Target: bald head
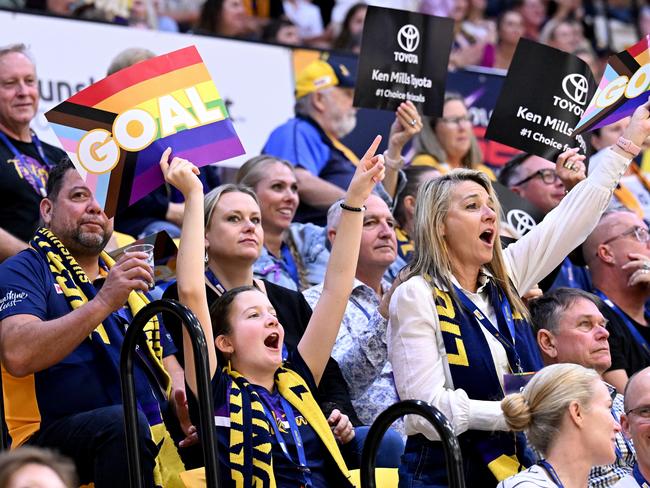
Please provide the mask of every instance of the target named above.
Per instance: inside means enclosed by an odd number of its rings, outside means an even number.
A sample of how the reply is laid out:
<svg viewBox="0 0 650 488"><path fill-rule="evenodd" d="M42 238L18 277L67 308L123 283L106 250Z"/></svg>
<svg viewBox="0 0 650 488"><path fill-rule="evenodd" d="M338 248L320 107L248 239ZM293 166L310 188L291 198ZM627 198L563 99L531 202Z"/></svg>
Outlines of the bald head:
<svg viewBox="0 0 650 488"><path fill-rule="evenodd" d="M595 228L585 241L583 245L583 252L586 263L593 269L605 264L600 247L604 243L616 237L635 225L643 225L642 221L636 214L626 211L610 211L604 213L599 222Z"/></svg>
<svg viewBox="0 0 650 488"><path fill-rule="evenodd" d="M625 412L629 412L629 410L637 408L643 401L643 397L648 397L650 393L650 366L633 374L628 381L624 391L624 408Z"/></svg>

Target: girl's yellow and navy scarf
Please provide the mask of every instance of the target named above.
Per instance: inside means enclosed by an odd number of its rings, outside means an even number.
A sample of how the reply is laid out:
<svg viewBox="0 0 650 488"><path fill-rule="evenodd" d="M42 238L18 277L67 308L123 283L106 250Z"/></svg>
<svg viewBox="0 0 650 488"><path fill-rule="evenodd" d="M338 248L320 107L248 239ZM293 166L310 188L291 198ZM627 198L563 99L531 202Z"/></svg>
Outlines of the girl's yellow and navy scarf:
<svg viewBox="0 0 650 488"><path fill-rule="evenodd" d="M45 228L40 228L30 243L31 247L47 261L50 271L68 303L73 310L82 306L96 295L96 289L81 267L67 249L51 231ZM138 378L136 374L136 390L138 401L150 424L153 440L160 448L155 475L157 486L181 486L177 475L184 468L171 438L164 425L158 400L149 385L148 378ZM115 314L111 314L88 336L99 358L109 368L104 374L110 374L113 370L115 381L106 381L109 395L116 404L122 403L119 379L119 369L120 351L124 335L124 327ZM171 389L171 380L162 363L163 351L160 342L160 327L157 317L153 317L145 326L144 331L147 346L145 354L150 370L156 378L160 390L168 399ZM128 298L128 306L132 317L150 301L142 292L131 292ZM115 262L103 251L100 257L100 272L104 277Z"/></svg>
<svg viewBox="0 0 650 488"><path fill-rule="evenodd" d="M231 476L237 488L275 488L276 484L273 472L272 453L272 432L265 413L261 398L244 377L228 365L223 370L231 379L229 399L230 433L230 447L229 456ZM302 377L292 370L282 367L276 372L275 383L277 390L286 400L298 410L321 440L340 471L341 484L336 486L350 486L350 474L326 419Z"/></svg>

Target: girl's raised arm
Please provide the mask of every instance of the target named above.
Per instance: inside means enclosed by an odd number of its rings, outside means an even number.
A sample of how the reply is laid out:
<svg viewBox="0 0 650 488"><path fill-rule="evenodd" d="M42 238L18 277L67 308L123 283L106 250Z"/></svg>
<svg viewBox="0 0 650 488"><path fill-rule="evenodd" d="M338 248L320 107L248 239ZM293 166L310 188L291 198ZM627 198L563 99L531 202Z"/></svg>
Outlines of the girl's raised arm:
<svg viewBox="0 0 650 488"><path fill-rule="evenodd" d="M190 161L175 157L168 163L172 148L168 148L163 154L160 161L160 166L166 182L176 187L183 195L185 199L185 205L181 236L176 268L178 293L180 302L189 307L197 317L202 327L208 346L209 372L212 378L217 366L217 360L211 323L205 288L204 273L204 243L205 235L203 209L203 202L204 198L202 184L198 178L199 170ZM190 338L185 328L183 328L183 348L185 360L185 373L188 384L194 393L197 394L193 351Z"/></svg>
<svg viewBox="0 0 650 488"><path fill-rule="evenodd" d="M343 209L326 272L322 294L315 308L306 330L298 346L301 355L318 384L335 342L353 285L359 251L363 221L363 212ZM358 165L344 198L344 206L361 209L374 186L384 178L384 165L382 156L374 156L382 137L377 136Z"/></svg>

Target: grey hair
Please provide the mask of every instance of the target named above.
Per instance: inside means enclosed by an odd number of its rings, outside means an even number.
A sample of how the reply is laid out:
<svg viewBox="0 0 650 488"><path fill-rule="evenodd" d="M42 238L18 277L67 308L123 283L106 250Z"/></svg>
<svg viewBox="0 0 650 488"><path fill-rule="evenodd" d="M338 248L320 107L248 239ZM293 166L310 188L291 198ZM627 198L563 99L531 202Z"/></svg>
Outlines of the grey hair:
<svg viewBox="0 0 650 488"><path fill-rule="evenodd" d="M294 110L295 115L310 116L313 112L312 107L312 100L314 93L310 93L300 98L295 101Z"/></svg>
<svg viewBox="0 0 650 488"><path fill-rule="evenodd" d="M502 400L501 405L507 424L512 431L525 431L528 439L532 445L544 455L548 453L550 447L555 440L560 430L563 418L572 402L576 402L582 407L589 411L597 382L601 380L599 374L594 370L572 363L561 363L548 366L539 371L524 388L523 392L508 395Z"/></svg>
<svg viewBox="0 0 650 488"><path fill-rule="evenodd" d="M329 208L327 212L327 220L326 229L327 231L334 230L337 228L340 221L342 210L341 203L344 203L344 199L342 198L333 203Z"/></svg>
<svg viewBox="0 0 650 488"><path fill-rule="evenodd" d="M259 201L253 190L246 186L229 183L218 186L205 195L204 200L204 223L206 231L209 228L212 215L220 199L224 194L231 193L243 193L249 195L256 203L259 207Z"/></svg>
<svg viewBox="0 0 650 488"><path fill-rule="evenodd" d="M295 176L295 167L289 162L270 155L262 154L263 155L256 156L246 161L238 170L235 179L236 183L252 188L254 190L257 185L267 174L267 169L269 165L278 163L287 166Z"/></svg>
<svg viewBox="0 0 650 488"><path fill-rule="evenodd" d="M0 47L0 59L5 56L12 53L18 53L23 55L29 59L31 63L35 66L35 60L32 54L24 43L16 43Z"/></svg>
<svg viewBox="0 0 650 488"><path fill-rule="evenodd" d="M602 301L596 296L583 290L576 288L561 287L544 294L540 297L530 301L529 306L531 321L535 333L542 329L547 330L553 333L557 333L561 315L572 307L578 300L583 299L594 303L598 307L602 306Z"/></svg>
<svg viewBox="0 0 650 488"><path fill-rule="evenodd" d="M417 276L429 277L447 289L455 303L459 305L458 296L453 292L454 288L451 278L453 274L450 255L447 243L443 235L443 226L449 210L453 191L456 186L467 181L476 183L485 189L493 203L497 219L497 226L492 259L486 266L499 286L505 293L513 309L524 317L528 318L528 310L511 283L506 270L499 234L501 207L497 196L488 177L480 171L467 169L456 169L440 177L424 182L420 187L416 201L414 224L414 237L415 249L412 261L408 268L408 277Z"/></svg>
<svg viewBox="0 0 650 488"><path fill-rule="evenodd" d="M424 118L422 131L413 139L413 150L415 155L424 154L430 155L438 162L443 163L447 162L447 155L442 145L435 132L435 127L441 117L422 117ZM469 150L462 159L463 167L472 169L476 169L483 161L483 156L473 131L470 131L470 146ZM455 100L460 101L465 105L464 99L461 95L454 93L445 93L444 104Z"/></svg>
<svg viewBox="0 0 650 488"><path fill-rule="evenodd" d="M107 71L107 75L113 74L121 70L143 61L150 59L156 56L156 54L145 48L133 47L135 48L128 48L120 52L118 55L114 57L109 66Z"/></svg>

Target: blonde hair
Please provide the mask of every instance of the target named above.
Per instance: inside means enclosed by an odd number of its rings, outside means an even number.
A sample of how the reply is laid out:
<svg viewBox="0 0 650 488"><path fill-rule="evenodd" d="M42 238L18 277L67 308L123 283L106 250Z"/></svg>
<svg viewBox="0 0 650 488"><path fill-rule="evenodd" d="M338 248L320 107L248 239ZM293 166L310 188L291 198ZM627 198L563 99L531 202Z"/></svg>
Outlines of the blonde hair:
<svg viewBox="0 0 650 488"><path fill-rule="evenodd" d="M250 187L254 190L258 183L268 174L267 169L271 164L282 164L289 168L295 177L295 169L292 164L285 160L277 158L273 156L263 154L254 157L245 162L238 170L235 179L236 183Z"/></svg>
<svg viewBox="0 0 650 488"><path fill-rule="evenodd" d="M575 401L583 408L588 409L593 395L596 382L601 381L597 371L573 363L561 363L548 366L539 371L524 388L522 393L516 393L508 395L502 400L501 407L507 424L513 431L525 431L530 443L543 454L546 455L550 446L559 433L563 417L571 403Z"/></svg>
<svg viewBox="0 0 650 488"><path fill-rule="evenodd" d="M209 228L212 215L220 199L224 194L231 193L243 193L250 196L255 201L259 208L259 201L255 193L247 186L229 183L218 186L205 195L204 200L204 223L206 231Z"/></svg>
<svg viewBox="0 0 650 488"><path fill-rule="evenodd" d="M413 139L413 151L415 155L426 154L430 155L439 163L447 163L447 155L441 142L435 132L435 126L442 117L423 117L423 126L422 131ZM469 136L470 138L470 147L467 153L460 159L464 168L475 169L483 163L483 156L474 133L472 129ZM446 93L443 106L449 102L456 100L461 102L466 106L464 99L461 95L453 93Z"/></svg>
<svg viewBox="0 0 650 488"><path fill-rule="evenodd" d="M467 169L456 169L440 177L424 182L419 189L415 209L414 234L415 250L412 262L409 266L409 277L420 275L436 282L448 290L455 303L459 305L451 278L453 274L448 246L443 234L443 227L449 210L454 188L461 183L467 181L476 183L484 188L493 202L497 217L501 215L501 208L496 194L488 177L480 171ZM504 292L513 309L524 317L528 318L527 308L510 282L506 269L498 233L500 223L497 218L497 232L495 238L492 259L486 266L498 285Z"/></svg>

